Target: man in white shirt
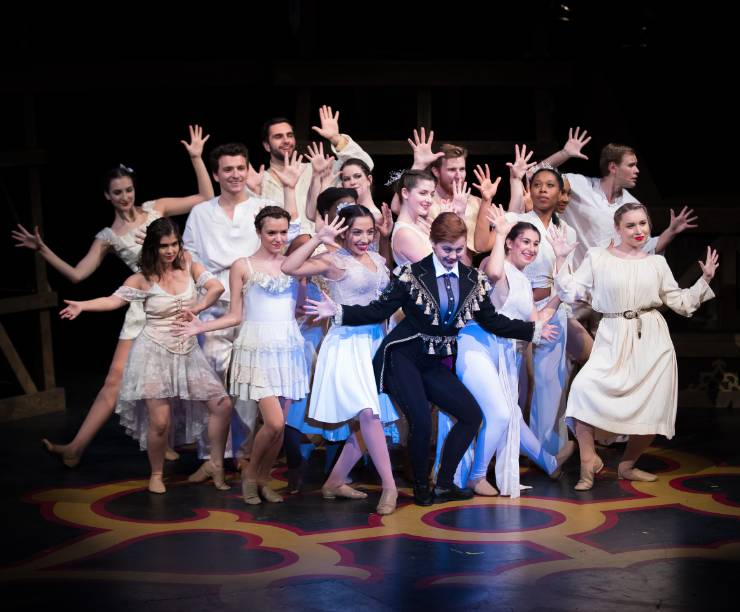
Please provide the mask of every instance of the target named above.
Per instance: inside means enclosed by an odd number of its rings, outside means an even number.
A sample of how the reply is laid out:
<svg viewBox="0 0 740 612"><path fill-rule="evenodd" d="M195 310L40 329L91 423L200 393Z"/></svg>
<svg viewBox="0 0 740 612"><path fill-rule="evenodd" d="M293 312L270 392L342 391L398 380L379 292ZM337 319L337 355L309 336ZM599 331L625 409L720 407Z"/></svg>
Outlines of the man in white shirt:
<svg viewBox="0 0 740 612"><path fill-rule="evenodd" d="M201 313L200 318L204 321L218 318L228 311L230 298L229 289L229 272L232 262L239 258L252 255L261 245L253 222L257 212L267 205L276 205L274 201L249 195L246 189L248 170L248 151L242 143L222 145L214 149L210 156L212 175L221 188L220 195L194 207L188 217L183 238L184 246L191 254L194 260L204 265L208 271L214 274L226 289L217 303ZM206 333L202 340L203 351L215 372L225 380L231 354L231 346L239 332L237 327ZM295 203L295 181L301 170L299 160L294 157L285 160L278 174L282 182L282 200L291 217L289 229L289 239L293 239L301 230Z"/></svg>
<svg viewBox="0 0 740 612"><path fill-rule="evenodd" d="M571 184L571 196L569 205L562 215L566 222L576 231L578 242L574 256L574 267L579 266L589 248L598 246L605 247L612 241L618 240L614 224L614 212L623 204L638 201L628 190L635 187L639 173L637 155L632 147L610 143L601 150L599 163L601 178L589 177L572 173L562 174ZM685 208L676 216L672 210L669 227L658 237L651 237L643 248L647 253L662 252L678 233L697 226L691 224L697 217L691 217L694 211ZM562 149L549 157L542 163L557 167L571 158L589 159L580 151L591 140L586 131L580 133L580 128L570 128L568 140Z"/></svg>
<svg viewBox="0 0 740 612"><path fill-rule="evenodd" d="M261 136L264 149L270 156L269 168L262 175L260 196L283 205L283 186L279 178L283 168L285 156L289 157L295 152L296 140L292 123L287 118L277 117L267 121L263 126ZM312 130L330 142L332 150L336 157L333 172L338 173L343 161L354 158L359 159L366 163L369 168L373 169L373 162L370 156L355 142L348 135L339 133L339 112L333 113L331 107L324 106L319 109L320 126L313 126ZM310 163L305 163L301 165L303 170L295 189L296 203L301 225L301 233L314 234L314 223L307 218L305 212L308 193L311 181L312 172ZM336 186L341 186L337 180Z"/></svg>

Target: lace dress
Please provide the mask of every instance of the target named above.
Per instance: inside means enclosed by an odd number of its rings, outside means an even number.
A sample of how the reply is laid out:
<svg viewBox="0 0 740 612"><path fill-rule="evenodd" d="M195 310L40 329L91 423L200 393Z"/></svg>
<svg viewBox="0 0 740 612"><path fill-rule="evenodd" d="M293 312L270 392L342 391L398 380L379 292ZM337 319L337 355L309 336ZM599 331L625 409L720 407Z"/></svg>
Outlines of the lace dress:
<svg viewBox="0 0 740 612"><path fill-rule="evenodd" d="M295 318L296 301L299 285L295 278L286 275L272 276L263 272L253 270L250 259L245 258L251 274L243 289L244 301L243 322L233 348L231 367L230 392L236 399L235 408L245 423L254 423L254 403L249 401L272 396L301 400L308 392L308 370L304 348L304 341Z"/></svg>
<svg viewBox="0 0 740 612"><path fill-rule="evenodd" d="M144 230L155 220L161 217L160 213L154 208L155 201L147 201L140 207L147 215L144 223L122 235L115 234L109 226L95 234L96 239L100 240L110 247L115 255L134 272L138 272L138 261L142 245L136 242L135 235L140 230ZM130 303L119 337L122 340L133 340L141 333L145 323L145 316L142 302L137 300Z"/></svg>
<svg viewBox="0 0 740 612"><path fill-rule="evenodd" d="M308 419L322 423L343 423L355 418L362 409L370 408L385 424L397 420L398 416L386 394L378 395L373 369L372 359L384 336L384 324L378 323L364 326L335 326L330 329L323 342L319 353L308 412ZM372 251L367 252L376 269L372 271L357 260L345 249L341 249L332 255L335 266L346 271L340 280L327 280L330 296L337 304L366 305L375 300L390 282L384 259Z"/></svg>
<svg viewBox="0 0 740 612"><path fill-rule="evenodd" d="M171 335L171 325L180 312L195 305L197 298L196 284L191 279L186 290L176 295L169 294L155 283L146 291L124 286L113 294L131 303L140 303L145 314L145 326L133 343L126 365L116 408L121 424L129 435L138 440L141 448L145 450L148 425L148 411L144 399L170 399L171 414L170 445L176 445L195 442L207 427L208 412L206 402L228 395L222 383L209 365L195 338L181 338ZM205 271L198 279L197 287L204 285L212 276Z"/></svg>

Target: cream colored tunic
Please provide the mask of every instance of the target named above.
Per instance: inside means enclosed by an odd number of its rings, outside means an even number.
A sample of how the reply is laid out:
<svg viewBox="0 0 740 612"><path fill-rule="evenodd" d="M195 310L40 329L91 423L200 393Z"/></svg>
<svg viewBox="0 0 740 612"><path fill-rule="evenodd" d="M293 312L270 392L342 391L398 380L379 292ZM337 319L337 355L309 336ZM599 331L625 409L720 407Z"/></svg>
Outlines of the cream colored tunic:
<svg viewBox="0 0 740 612"><path fill-rule="evenodd" d="M567 404L566 419L577 419L609 432L619 434L662 434L669 438L673 437L677 404L677 370L675 353L666 321L657 309L664 304L677 313L688 317L704 302L715 296L703 277L687 290L679 288L664 258L659 255L650 255L641 259L624 259L612 254L605 248L590 248L580 267L571 276L565 266L555 278L556 289L562 300L569 303L591 294L591 302L595 311L606 313L619 313L629 310L652 309L640 314L641 328L638 319L604 318L600 323L590 358L573 382Z"/></svg>

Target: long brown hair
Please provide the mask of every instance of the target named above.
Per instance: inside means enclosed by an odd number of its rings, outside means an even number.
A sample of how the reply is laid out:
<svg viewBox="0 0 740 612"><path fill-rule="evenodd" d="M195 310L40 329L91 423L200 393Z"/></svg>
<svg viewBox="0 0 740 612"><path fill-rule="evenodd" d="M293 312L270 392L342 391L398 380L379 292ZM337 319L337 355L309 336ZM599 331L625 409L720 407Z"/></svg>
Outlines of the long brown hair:
<svg viewBox="0 0 740 612"><path fill-rule="evenodd" d="M159 218L154 221L148 226L139 259L139 264L140 270L147 280L155 277L161 278L164 268L159 256L160 241L163 237L174 235L178 242L179 252L172 264L173 269L185 269L184 254L181 234L178 225L168 218Z"/></svg>

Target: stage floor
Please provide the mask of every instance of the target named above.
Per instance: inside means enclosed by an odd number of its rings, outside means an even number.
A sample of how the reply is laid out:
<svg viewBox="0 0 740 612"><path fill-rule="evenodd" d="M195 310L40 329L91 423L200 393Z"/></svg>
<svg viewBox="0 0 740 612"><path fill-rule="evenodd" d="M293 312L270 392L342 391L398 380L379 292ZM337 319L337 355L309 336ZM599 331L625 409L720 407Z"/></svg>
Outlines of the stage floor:
<svg viewBox="0 0 740 612"><path fill-rule="evenodd" d="M657 483L629 483L615 479L620 446L600 451L610 469L589 493L573 492L578 470L576 458L559 481L551 481L534 467L522 469L522 482L534 486L518 499L483 498L422 508L413 505L406 487L395 514L382 518L373 512L380 491L371 468L354 472L357 485L370 493L367 501L323 500L318 489L322 481L323 451L313 454L306 491L281 503L248 507L241 500L238 475L231 473L232 490L222 492L207 484L189 484L184 478L199 465L192 451L167 466L167 495L159 496L146 492L148 462L112 419L74 471L42 451L38 441L43 434L62 441L78 424L82 414L73 411L1 425L4 523L0 556L5 610L64 606L80 610L271 610L489 610L693 610L734 609L729 600L740 565L740 467L737 442L740 426L738 410L680 411L677 438L654 447L639 465L660 475ZM275 487L282 486L284 467L274 470ZM398 470L397 482L407 484Z"/></svg>

